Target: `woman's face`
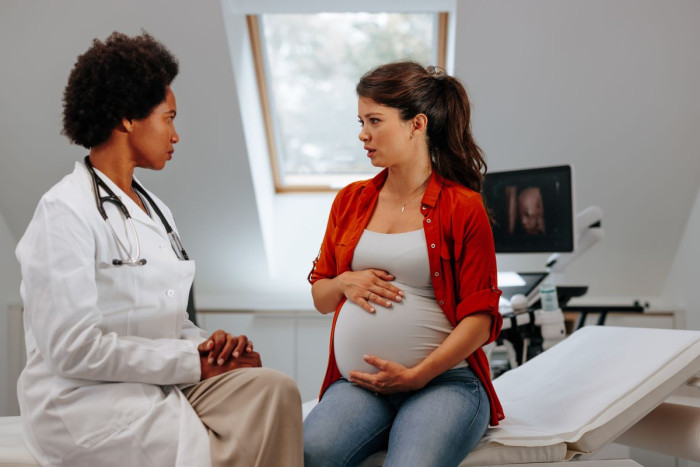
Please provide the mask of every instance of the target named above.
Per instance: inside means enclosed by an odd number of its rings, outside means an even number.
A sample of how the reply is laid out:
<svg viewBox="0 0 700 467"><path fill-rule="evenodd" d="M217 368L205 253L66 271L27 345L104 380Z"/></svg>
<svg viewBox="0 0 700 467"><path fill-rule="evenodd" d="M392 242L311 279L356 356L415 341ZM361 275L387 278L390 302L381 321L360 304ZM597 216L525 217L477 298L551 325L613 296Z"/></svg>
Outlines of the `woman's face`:
<svg viewBox="0 0 700 467"><path fill-rule="evenodd" d="M359 138L364 144L364 148L373 165L379 167L388 167L408 161L413 153L412 142L412 122L402 120L398 109L379 104L371 99L361 97L358 101L358 116L362 128L359 134Z"/></svg>
<svg viewBox="0 0 700 467"><path fill-rule="evenodd" d="M155 107L146 118L139 120L132 120L132 130L129 136L129 142L134 160L137 167L161 170L172 157L174 150L174 144L180 140L174 126L174 120L177 112L175 96L168 86L165 100Z"/></svg>

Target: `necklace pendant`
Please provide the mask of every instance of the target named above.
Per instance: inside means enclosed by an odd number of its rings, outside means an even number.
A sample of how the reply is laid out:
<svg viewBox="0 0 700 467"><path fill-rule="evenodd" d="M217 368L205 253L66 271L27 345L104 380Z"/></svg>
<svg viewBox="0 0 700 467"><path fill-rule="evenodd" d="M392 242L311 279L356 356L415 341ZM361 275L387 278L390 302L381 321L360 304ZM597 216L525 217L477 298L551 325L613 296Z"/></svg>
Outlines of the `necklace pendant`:
<svg viewBox="0 0 700 467"><path fill-rule="evenodd" d="M405 203L402 207L401 212L403 213L405 210Z"/></svg>

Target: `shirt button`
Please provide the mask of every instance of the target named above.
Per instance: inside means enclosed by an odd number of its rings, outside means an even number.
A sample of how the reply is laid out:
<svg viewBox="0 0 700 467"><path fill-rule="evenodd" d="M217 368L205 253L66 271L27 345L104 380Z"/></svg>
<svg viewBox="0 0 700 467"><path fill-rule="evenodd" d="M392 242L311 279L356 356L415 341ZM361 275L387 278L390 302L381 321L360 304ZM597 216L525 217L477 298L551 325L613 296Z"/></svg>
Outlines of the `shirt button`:
<svg viewBox="0 0 700 467"><path fill-rule="evenodd" d="M166 294L167 296L172 298L175 294L175 291L172 289L168 289L170 290L167 290Z"/></svg>
<svg viewBox="0 0 700 467"><path fill-rule="evenodd" d="M434 249L436 246L433 242L431 245L431 249L432 247Z"/></svg>
<svg viewBox="0 0 700 467"><path fill-rule="evenodd" d="M431 223L431 219L429 218L427 219L426 220L427 223Z"/></svg>
<svg viewBox="0 0 700 467"><path fill-rule="evenodd" d="M421 209L423 210L427 209L427 206L423 205Z"/></svg>
<svg viewBox="0 0 700 467"><path fill-rule="evenodd" d="M434 275L435 277L439 277L440 273L439 275L439 272L435 272Z"/></svg>
<svg viewBox="0 0 700 467"><path fill-rule="evenodd" d="M439 303L439 305L444 305L444 301L442 300L440 300Z"/></svg>

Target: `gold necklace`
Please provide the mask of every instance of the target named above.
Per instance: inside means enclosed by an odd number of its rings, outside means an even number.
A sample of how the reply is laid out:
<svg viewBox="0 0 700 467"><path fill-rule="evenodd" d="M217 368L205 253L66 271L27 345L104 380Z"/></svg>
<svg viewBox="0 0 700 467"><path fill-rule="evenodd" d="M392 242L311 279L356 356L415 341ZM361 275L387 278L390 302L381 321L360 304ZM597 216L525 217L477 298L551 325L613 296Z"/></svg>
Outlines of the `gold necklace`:
<svg viewBox="0 0 700 467"><path fill-rule="evenodd" d="M407 201L402 204L401 211L403 213L405 212L405 208L407 204L417 197L417 196L422 193L418 193L418 195L416 195L411 198ZM397 200L398 202L398 199Z"/></svg>
<svg viewBox="0 0 700 467"><path fill-rule="evenodd" d="M425 192L426 184L430 177L430 173L427 178L415 189L411 192L419 191L415 194L412 194L410 198L406 202L401 203L397 196L394 198L398 204L402 205L401 209L401 213L405 212L406 205Z"/></svg>

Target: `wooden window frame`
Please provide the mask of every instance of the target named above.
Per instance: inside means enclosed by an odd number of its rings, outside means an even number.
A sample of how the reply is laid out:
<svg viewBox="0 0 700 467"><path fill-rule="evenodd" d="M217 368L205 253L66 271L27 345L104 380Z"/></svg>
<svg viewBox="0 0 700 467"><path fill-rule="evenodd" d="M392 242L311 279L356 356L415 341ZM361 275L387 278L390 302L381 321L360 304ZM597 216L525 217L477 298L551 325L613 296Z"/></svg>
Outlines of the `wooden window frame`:
<svg viewBox="0 0 700 467"><path fill-rule="evenodd" d="M275 189L275 193L326 192L335 192L339 189L328 186L308 185L301 185L287 186L283 185L279 165L277 140L276 142L267 78L265 72L259 17L261 15L245 15L249 34L260 103L262 114L268 151ZM437 65L442 68L446 68L448 28L448 12L438 12L437 57Z"/></svg>

